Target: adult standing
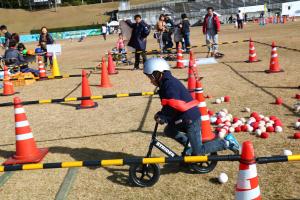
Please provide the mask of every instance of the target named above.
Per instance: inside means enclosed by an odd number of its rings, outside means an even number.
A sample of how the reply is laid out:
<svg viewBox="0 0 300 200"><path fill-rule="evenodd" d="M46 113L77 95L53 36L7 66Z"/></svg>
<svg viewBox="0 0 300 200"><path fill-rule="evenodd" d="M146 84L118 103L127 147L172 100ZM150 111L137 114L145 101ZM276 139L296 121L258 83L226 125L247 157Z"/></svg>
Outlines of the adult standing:
<svg viewBox="0 0 300 200"><path fill-rule="evenodd" d="M171 15L166 14L165 16L166 30L166 36L165 49L163 49L167 52L170 52L172 47L173 47L172 34L173 36L174 28L174 23L170 16Z"/></svg>
<svg viewBox="0 0 300 200"><path fill-rule="evenodd" d="M143 60L143 63L145 63L147 59L145 50L146 50L147 41L146 39L147 37L150 33L150 29L148 25L142 20L141 15L135 15L134 17L135 23L133 23L129 20L126 21L126 22L133 30L132 29L132 34L128 44L128 46L135 48L135 61L133 70L135 70L139 69L140 60L140 56L142 56Z"/></svg>
<svg viewBox="0 0 300 200"><path fill-rule="evenodd" d="M219 18L218 17L214 12L214 11L213 7L208 7L207 9L207 13L204 19L203 28L203 33L206 37L206 44L208 48L208 57L210 53L212 57L220 57L221 55L222 54L218 53L218 34L220 31L220 27L221 27Z"/></svg>
<svg viewBox="0 0 300 200"><path fill-rule="evenodd" d="M240 9L237 14L238 29L243 29L243 26L244 18L243 14Z"/></svg>
<svg viewBox="0 0 300 200"><path fill-rule="evenodd" d="M107 30L107 29L106 25L102 25L102 28L101 26L102 33L104 40L106 40Z"/></svg>
<svg viewBox="0 0 300 200"><path fill-rule="evenodd" d="M54 41L52 37L48 32L47 28L46 27L42 27L41 30L39 41L38 47L39 45L45 54L44 55L44 61L46 68L48 64L48 57L49 57L50 65L52 66L53 62L52 64L52 56L49 56L47 54L47 45L55 44L54 43Z"/></svg>
<svg viewBox="0 0 300 200"><path fill-rule="evenodd" d="M181 16L182 20L181 23L182 35L183 33L184 42L185 44L183 49L188 53L189 53L191 47L190 38L190 24L189 19L188 19L186 14L184 12Z"/></svg>
<svg viewBox="0 0 300 200"><path fill-rule="evenodd" d="M164 42L163 38L163 34L166 30L166 25L165 18L164 14L161 14L159 17L159 19L156 25L157 35L158 33L157 38L159 45L160 50L163 50L165 45Z"/></svg>

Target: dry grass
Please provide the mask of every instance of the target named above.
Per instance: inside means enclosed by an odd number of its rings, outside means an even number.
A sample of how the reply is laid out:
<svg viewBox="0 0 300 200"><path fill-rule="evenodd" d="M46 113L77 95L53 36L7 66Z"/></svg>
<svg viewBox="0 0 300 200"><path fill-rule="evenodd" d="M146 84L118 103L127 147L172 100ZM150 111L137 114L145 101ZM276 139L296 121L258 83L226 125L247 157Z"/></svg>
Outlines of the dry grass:
<svg viewBox="0 0 300 200"><path fill-rule="evenodd" d="M31 12L26 10L20 9L0 9L0 14L1 24L6 24L11 32L24 33L28 33L32 30L40 29L42 26L46 26L50 28L68 27L84 25L99 24L103 23L107 21L108 17L104 15L105 12L118 9L118 2L111 2L113 3L108 3L87 5L77 6L59 7L56 12L52 9ZM140 3L154 2L148 0L140 1L134 0L130 3L133 5L142 4Z"/></svg>
<svg viewBox="0 0 300 200"><path fill-rule="evenodd" d="M129 98L99 101L99 108L92 110L84 110L76 111L72 104L65 105L61 104L26 106L26 112L39 147L50 147L50 152L43 162L119 158L137 155L145 155L150 136L147 131L151 132L154 127L153 115L160 109L160 103L158 98L135 97ZM216 111L222 108L227 108L235 116L241 117L247 115L241 111L244 107L248 107L265 115L277 115L284 123L284 132L280 134L273 134L265 141L247 133L236 134L239 141L251 140L254 144L257 156L282 154L283 149L289 149L296 153L300 152L299 141L287 138L295 132L290 126L297 118L291 111L284 107L271 104L275 100L270 94L282 97L288 106L292 107L296 100L292 98L298 90L278 87L294 87L299 85L299 76L300 70L298 60L299 53L282 49L278 49L280 64L286 73L268 74L261 72L269 67L270 47L256 44L257 53L262 62L251 64L244 63L248 56L248 43L239 43L220 46L221 50L226 55L220 62L226 62L230 67L221 63L213 65L198 66L199 74L204 77L203 83L206 93L218 97L230 94L232 100L230 104L215 105L208 100L208 107ZM162 174L158 183L152 188L135 188L128 186L127 180L128 172L128 167L111 167L99 169L80 169L78 176L68 199L234 199L234 190L238 169L238 163L223 162L219 164L213 172L203 175L188 174L174 166L162 166ZM58 169L53 170L18 172L0 189L0 196L4 199L53 199L66 172ZM300 177L300 163L278 163L258 166L258 171L263 199L300 199L300 193L298 189ZM58 60L63 73L75 74L80 73L82 67L86 68L97 65L104 52L115 45L116 36L110 36L105 43L101 37L88 38L82 43L66 41L62 41L63 49L63 55ZM247 26L244 31L238 31L230 26L224 26L220 36L222 41L229 41L247 39L251 36L255 40L271 43L274 39L279 45L297 48L300 44L299 32L300 22L283 25L271 25L262 29L256 24ZM23 100L58 98L69 96L80 96L80 87L73 91L81 81L77 78L39 82L31 86L16 88ZM140 71L129 71L130 67L122 66L118 75L110 77L114 87L109 90L91 86L93 94L110 94L120 92L152 91L154 88ZM1 123L0 162L4 161L15 149L13 108L1 108ZM203 44L204 38L200 32L200 28L193 28L192 33L192 40L193 46ZM216 184L213 180L221 172L226 172L229 177L229 183L222 185ZM161 137L164 143L177 151L181 150L180 146L170 139ZM91 85L98 85L100 73L93 73L89 79ZM173 70L174 75L179 78L187 78L187 70ZM205 48L195 48L197 57L205 56ZM157 43L149 36L149 49L158 47ZM11 101L13 97L1 97L1 102ZM149 102L149 111L144 113ZM154 155L159 156L162 154L156 151ZM144 115L146 120L141 122ZM141 130L135 131L141 126ZM34 43L29 46L34 47Z"/></svg>

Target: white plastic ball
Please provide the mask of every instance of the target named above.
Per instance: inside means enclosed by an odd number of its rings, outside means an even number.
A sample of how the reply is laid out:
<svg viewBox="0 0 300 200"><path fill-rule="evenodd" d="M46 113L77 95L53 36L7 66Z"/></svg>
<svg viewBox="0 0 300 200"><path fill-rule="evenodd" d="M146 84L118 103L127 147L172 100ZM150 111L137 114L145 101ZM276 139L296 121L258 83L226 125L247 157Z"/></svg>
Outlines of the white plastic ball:
<svg viewBox="0 0 300 200"><path fill-rule="evenodd" d="M259 137L261 136L262 132L260 129L256 129L255 131L255 135Z"/></svg>
<svg viewBox="0 0 300 200"><path fill-rule="evenodd" d="M220 173L219 178L218 176L218 181L222 184L226 183L228 181L228 177L226 173Z"/></svg>
<svg viewBox="0 0 300 200"><path fill-rule="evenodd" d="M251 109L247 107L246 108L245 106L244 111L250 113L251 111Z"/></svg>
<svg viewBox="0 0 300 200"><path fill-rule="evenodd" d="M270 123L266 123L265 127L266 126L267 127L274 126Z"/></svg>
<svg viewBox="0 0 300 200"><path fill-rule="evenodd" d="M296 122L295 124L295 128L298 129L300 129L300 122Z"/></svg>
<svg viewBox="0 0 300 200"><path fill-rule="evenodd" d="M226 121L225 124L227 126L231 126L231 122L230 121Z"/></svg>
<svg viewBox="0 0 300 200"><path fill-rule="evenodd" d="M253 133L254 128L253 127L249 125L248 127L247 125L247 132L251 133L252 131Z"/></svg>
<svg viewBox="0 0 300 200"><path fill-rule="evenodd" d="M275 128L275 132L279 133L283 131L283 128L280 126L276 126Z"/></svg>
<svg viewBox="0 0 300 200"><path fill-rule="evenodd" d="M218 135L220 139L224 139L227 133L226 130L222 129L218 134Z"/></svg>
<svg viewBox="0 0 300 200"><path fill-rule="evenodd" d="M246 119L244 118L240 118L240 120L244 123L246 123Z"/></svg>
<svg viewBox="0 0 300 200"><path fill-rule="evenodd" d="M226 117L226 113L222 111L221 110L218 114L218 116L222 117Z"/></svg>
<svg viewBox="0 0 300 200"><path fill-rule="evenodd" d="M266 127L260 127L259 130L261 130L262 134L264 132L266 132Z"/></svg>
<svg viewBox="0 0 300 200"><path fill-rule="evenodd" d="M239 119L236 123L239 125L243 125L243 122L240 120Z"/></svg>
<svg viewBox="0 0 300 200"><path fill-rule="evenodd" d="M270 120L267 122L273 125L275 122L272 120Z"/></svg>
<svg viewBox="0 0 300 200"><path fill-rule="evenodd" d="M262 119L264 119L265 116L264 115L260 115L258 116Z"/></svg>
<svg viewBox="0 0 300 200"><path fill-rule="evenodd" d="M262 119L266 122L270 121L270 118L269 117L265 117Z"/></svg>
<svg viewBox="0 0 300 200"><path fill-rule="evenodd" d="M210 121L213 125L217 120L217 118L213 116L211 118L210 116Z"/></svg>
<svg viewBox="0 0 300 200"><path fill-rule="evenodd" d="M286 156L288 156L292 155L292 151L285 149L283 152L283 154Z"/></svg>
<svg viewBox="0 0 300 200"><path fill-rule="evenodd" d="M216 104L220 104L221 103L221 99L216 99L215 102Z"/></svg>
<svg viewBox="0 0 300 200"><path fill-rule="evenodd" d="M229 130L230 133L234 133L235 132L235 128L234 127L230 127Z"/></svg>
<svg viewBox="0 0 300 200"><path fill-rule="evenodd" d="M221 111L227 114L228 114L228 110L225 108L224 107Z"/></svg>
<svg viewBox="0 0 300 200"><path fill-rule="evenodd" d="M224 99L226 98L222 97L219 99L223 102L226 100Z"/></svg>

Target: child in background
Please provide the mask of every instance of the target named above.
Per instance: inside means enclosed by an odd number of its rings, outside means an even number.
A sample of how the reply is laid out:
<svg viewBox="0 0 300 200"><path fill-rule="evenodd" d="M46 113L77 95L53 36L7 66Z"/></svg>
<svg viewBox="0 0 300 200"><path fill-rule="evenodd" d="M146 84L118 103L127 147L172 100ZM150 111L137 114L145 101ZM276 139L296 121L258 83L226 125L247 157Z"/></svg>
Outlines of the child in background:
<svg viewBox="0 0 300 200"><path fill-rule="evenodd" d="M126 56L125 53L126 53L124 41L122 33L121 34L120 32L119 37L117 41L117 47L118 53L119 53L121 54L122 62L125 63L127 62Z"/></svg>
<svg viewBox="0 0 300 200"><path fill-rule="evenodd" d="M27 50L24 44L23 43L19 43L17 46L18 51L22 54L25 55L27 54Z"/></svg>
<svg viewBox="0 0 300 200"><path fill-rule="evenodd" d="M29 68L27 62L23 56L18 50L16 46L18 46L17 45L16 41L12 40L10 40L9 45L9 47L5 52L4 56L3 56L6 61L8 65L20 66L20 70L22 73L26 73L30 72L34 74L35 77L39 76L39 71L34 69Z"/></svg>
<svg viewBox="0 0 300 200"><path fill-rule="evenodd" d="M3 26L0 26L0 29L2 33L3 33L5 38L5 42L2 44L1 45L3 48L8 49L10 40L12 39L12 35L8 32L7 27L5 25L1 25Z"/></svg>
<svg viewBox="0 0 300 200"><path fill-rule="evenodd" d="M180 24L176 24L174 28L174 40L176 44L176 49L178 49L179 44L181 41L181 47L184 48L184 44L183 37L181 30L181 24L179 23Z"/></svg>
<svg viewBox="0 0 300 200"><path fill-rule="evenodd" d="M45 53L44 58L45 67L46 67L48 62L47 49L47 45L52 44L54 44L54 41L52 37L48 32L47 28L46 27L42 27L41 30L39 41L38 47L39 45L44 52ZM49 56L50 65L52 66L52 56Z"/></svg>

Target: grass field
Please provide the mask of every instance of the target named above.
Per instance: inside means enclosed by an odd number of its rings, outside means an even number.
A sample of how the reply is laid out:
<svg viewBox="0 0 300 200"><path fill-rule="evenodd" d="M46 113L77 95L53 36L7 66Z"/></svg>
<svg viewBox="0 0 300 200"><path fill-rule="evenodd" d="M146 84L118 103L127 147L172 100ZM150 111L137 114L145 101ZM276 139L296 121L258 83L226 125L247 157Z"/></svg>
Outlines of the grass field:
<svg viewBox="0 0 300 200"><path fill-rule="evenodd" d="M97 24L105 23L109 17L103 14L106 12L118 9L118 2L111 2L113 3L108 3L87 5L77 6L59 7L56 13L54 9L50 9L30 12L26 10L20 9L0 9L0 24L4 24L8 26L10 32L16 32L20 34L28 33L32 30L36 30L41 28L43 25L49 28L70 27L75 26ZM143 3L152 2L156 2L154 1L144 0L143 2L136 0L132 0L130 5L135 5Z"/></svg>
<svg viewBox="0 0 300 200"><path fill-rule="evenodd" d="M135 97L132 98L101 100L97 109L75 111L76 103L25 106L28 119L39 147L49 147L49 152L43 162L50 162L120 158L145 155L154 125L153 115L161 108L158 97ZM263 73L269 66L271 47L255 43L257 54L261 62L250 64L244 62L248 57L248 42L233 44L221 45L220 49L225 55L218 64L197 66L199 74L204 77L202 82L206 93L215 98L207 100L208 108L217 111L225 107L236 117L248 117L247 113L241 112L246 107L265 115L276 115L284 122L283 133L271 134L269 139L264 140L248 133L235 133L237 139L241 142L248 140L253 142L257 156L281 155L284 149L289 149L296 154L300 153L299 140L289 139L295 132L292 125L299 117L291 110L296 101L293 97L299 92L300 77L299 52L278 48L280 66L286 71L284 73L272 74ZM76 178L66 199L198 199L234 199L235 185L239 166L237 162L220 162L212 173L201 175L191 174L175 165L161 165L161 176L159 182L151 188L141 188L131 187L128 183L128 167L107 167L99 169L82 168L75 172ZM15 172L0 189L0 199L20 199L29 200L54 199L67 173L68 169L57 169L53 170L44 170ZM62 45L63 53L58 59L62 74L80 74L82 69L93 70L107 50L115 46L117 35L112 35L105 42L102 37L89 37L83 42L59 41ZM257 166L261 190L263 199L300 199L300 163L277 163ZM254 40L270 44L274 40L278 45L300 49L299 22L290 22L282 25L269 25L262 29L256 24L247 24L244 31L239 31L230 26L223 26L220 35L220 41L226 42L253 38ZM118 66L119 75L109 76L114 88L106 89L97 87L100 76L99 71L93 71L89 79L93 95L148 91L154 91L153 87L141 71L131 71L132 66ZM74 97L81 95L80 78L64 79L38 82L30 86L15 88L22 100ZM14 112L12 107L1 108L0 120L1 124L0 162L4 161L15 152ZM207 49L201 46L204 42L204 37L201 32L201 27L192 28L191 44L199 46L193 50L197 57L205 57ZM178 143L160 135L160 139L170 147L178 152L182 150ZM225 172L229 177L228 183L221 185L214 180L221 172ZM227 95L231 96L231 103L213 104L213 99ZM172 74L181 79L187 78L187 70L174 70ZM148 40L148 49L158 48L158 45L151 35ZM285 106L277 106L273 104L277 95L283 98ZM12 101L12 97L0 97L0 102ZM155 151L154 156L162 156L161 152ZM34 48L36 44L30 44L29 48ZM170 66L175 66L175 62L170 62ZM162 125L159 130L163 130Z"/></svg>

